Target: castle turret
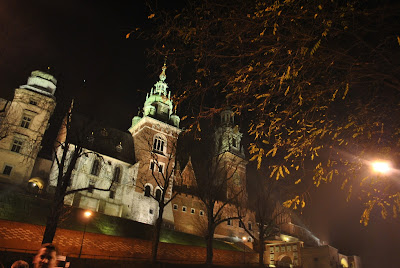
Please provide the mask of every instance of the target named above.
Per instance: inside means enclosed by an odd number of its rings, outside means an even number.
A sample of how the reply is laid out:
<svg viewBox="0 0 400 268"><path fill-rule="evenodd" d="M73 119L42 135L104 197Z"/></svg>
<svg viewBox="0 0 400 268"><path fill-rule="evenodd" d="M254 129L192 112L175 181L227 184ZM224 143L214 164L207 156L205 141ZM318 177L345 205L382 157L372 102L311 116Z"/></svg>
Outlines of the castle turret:
<svg viewBox="0 0 400 268"><path fill-rule="evenodd" d="M168 86L166 82L166 64L164 63L162 70L159 76L159 81L151 88L150 93L147 94L145 102L143 106L143 117L151 117L158 120L173 126L179 128L180 117L173 113L173 103L171 97L171 91L168 91ZM138 116L135 116L132 121L132 126L128 129L131 133L135 127L142 117Z"/></svg>

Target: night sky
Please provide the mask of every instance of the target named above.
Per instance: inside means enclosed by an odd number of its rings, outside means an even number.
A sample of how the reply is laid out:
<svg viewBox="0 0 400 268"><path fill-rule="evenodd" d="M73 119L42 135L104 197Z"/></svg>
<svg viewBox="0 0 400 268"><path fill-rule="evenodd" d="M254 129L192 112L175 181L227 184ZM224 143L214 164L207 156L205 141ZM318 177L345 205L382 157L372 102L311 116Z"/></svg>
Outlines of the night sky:
<svg viewBox="0 0 400 268"><path fill-rule="evenodd" d="M38 70L48 71L58 79L57 100L59 107L65 106L71 98L75 98L76 111L104 122L106 125L125 130L129 128L133 116L137 114L138 107L142 106L146 94L157 80L159 73L148 69L145 54L146 47L150 47L150 43L136 38L125 39L126 34L137 27L150 29L148 18L151 13L142 1L98 1L76 0L65 1L37 0L1 0L0 8L0 98L12 99L14 88L25 83L31 71ZM396 261L400 247L395 243L400 240L399 224L392 220L382 220L379 215L373 215L369 226L363 227L359 222L362 208L357 199L346 204L345 195L337 184L323 185L311 193L311 199L303 214L305 223L309 225L314 233L345 254L356 254L362 257L363 267L400 267ZM174 83L167 75L167 81L174 92ZM175 5L168 1L171 6Z"/></svg>

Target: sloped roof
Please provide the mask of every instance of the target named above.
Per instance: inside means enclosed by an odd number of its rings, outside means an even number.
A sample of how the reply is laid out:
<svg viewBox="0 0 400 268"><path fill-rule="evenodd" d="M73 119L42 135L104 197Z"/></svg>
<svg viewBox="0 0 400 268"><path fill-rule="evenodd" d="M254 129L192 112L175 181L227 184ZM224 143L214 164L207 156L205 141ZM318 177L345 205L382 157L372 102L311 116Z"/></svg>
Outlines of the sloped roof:
<svg viewBox="0 0 400 268"><path fill-rule="evenodd" d="M135 155L133 139L131 135L128 131L123 131L113 128L107 127L104 125L91 119L75 113L72 116L71 125L68 134L69 143L75 144L92 151L117 159L127 163L134 164L135 162Z"/></svg>

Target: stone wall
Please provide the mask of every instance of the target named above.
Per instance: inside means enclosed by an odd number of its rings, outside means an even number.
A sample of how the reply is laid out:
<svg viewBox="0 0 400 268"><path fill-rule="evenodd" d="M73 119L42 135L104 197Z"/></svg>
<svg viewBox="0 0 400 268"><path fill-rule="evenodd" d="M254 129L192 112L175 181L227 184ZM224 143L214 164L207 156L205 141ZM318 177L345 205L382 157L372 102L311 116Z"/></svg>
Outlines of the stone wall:
<svg viewBox="0 0 400 268"><path fill-rule="evenodd" d="M83 246L82 254L82 258L126 259L144 260L150 258L151 250L151 241L90 233L86 233ZM43 226L0 220L0 249L3 248L24 250L36 250L40 248L41 241L44 230ZM158 258L161 261L179 263L201 263L205 261L206 257L206 248L174 244L160 243ZM77 257L82 241L82 232L63 229L58 229L53 243L58 247L60 254L69 257ZM214 250L214 263L228 265L239 265L243 264L244 260L248 263L256 263L258 258L257 254L246 252L222 250Z"/></svg>

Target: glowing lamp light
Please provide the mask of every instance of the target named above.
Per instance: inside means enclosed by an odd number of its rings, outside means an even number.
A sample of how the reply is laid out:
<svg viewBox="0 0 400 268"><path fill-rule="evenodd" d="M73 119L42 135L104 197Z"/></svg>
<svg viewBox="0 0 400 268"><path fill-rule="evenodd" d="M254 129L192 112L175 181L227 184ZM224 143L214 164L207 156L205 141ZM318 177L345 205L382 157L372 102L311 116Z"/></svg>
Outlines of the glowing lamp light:
<svg viewBox="0 0 400 268"><path fill-rule="evenodd" d="M84 214L85 217L88 218L92 216L92 212L90 211L85 211Z"/></svg>
<svg viewBox="0 0 400 268"><path fill-rule="evenodd" d="M36 187L37 184L36 183L32 183L32 186L35 187Z"/></svg>
<svg viewBox="0 0 400 268"><path fill-rule="evenodd" d="M376 161L372 163L372 168L374 172L384 174L389 172L391 168L389 162L381 161Z"/></svg>
<svg viewBox="0 0 400 268"><path fill-rule="evenodd" d="M244 235L242 238L243 241L246 241L247 239Z"/></svg>

